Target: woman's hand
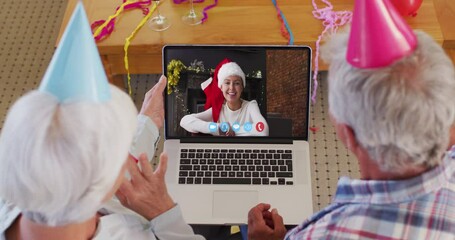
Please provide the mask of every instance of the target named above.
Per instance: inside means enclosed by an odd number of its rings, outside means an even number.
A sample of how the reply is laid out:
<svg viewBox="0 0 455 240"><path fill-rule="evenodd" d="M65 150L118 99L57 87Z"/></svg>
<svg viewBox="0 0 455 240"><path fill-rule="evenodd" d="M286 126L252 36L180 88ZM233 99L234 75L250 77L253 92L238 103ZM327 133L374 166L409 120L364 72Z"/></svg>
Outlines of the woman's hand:
<svg viewBox="0 0 455 240"><path fill-rule="evenodd" d="M144 100L142 106L140 113L149 117L156 125L159 129L163 127L164 121L164 101L163 92L166 86L167 82L166 78L163 74L157 84L145 94Z"/></svg>
<svg viewBox="0 0 455 240"><path fill-rule="evenodd" d="M131 176L131 180L125 180L119 189L115 194L122 204L122 205L136 212L144 217L148 220L150 220L167 211L176 205L168 193L164 178L167 167L167 156L164 152L160 157L160 161L158 166L154 172L145 154L142 154L139 159L142 171L141 171L133 159L128 159L128 170Z"/></svg>

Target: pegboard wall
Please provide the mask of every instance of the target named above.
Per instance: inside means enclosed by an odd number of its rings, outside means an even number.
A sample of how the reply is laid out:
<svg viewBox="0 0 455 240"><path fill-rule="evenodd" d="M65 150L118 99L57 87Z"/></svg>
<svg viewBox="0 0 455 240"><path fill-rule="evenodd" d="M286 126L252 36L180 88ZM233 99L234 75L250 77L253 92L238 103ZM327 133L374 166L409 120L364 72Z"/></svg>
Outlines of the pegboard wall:
<svg viewBox="0 0 455 240"><path fill-rule="evenodd" d="M51 58L54 51L54 47L65 9L67 4L65 0L42 0L38 1L30 0L25 0L9 1L1 0L0 15L3 23L0 26L0 127L3 125L6 114L9 108L14 101L28 91L37 87Z"/></svg>
<svg viewBox="0 0 455 240"><path fill-rule="evenodd" d="M45 71L54 51L54 46L66 6L66 0L44 0L38 1L26 0L8 1L0 0L2 4L0 11L3 23L0 27L0 130L8 110L15 100L30 90L36 89ZM336 184L340 176L346 175L354 178L360 176L357 161L348 152L341 142L337 141L336 135L328 117L326 74L321 73L317 102L311 106L310 125L318 130L310 134L310 147L312 174L314 207L316 212L329 204L336 189ZM140 109L145 92L153 86L159 79L159 75L132 75L133 100ZM154 162L156 163L158 155L162 152L163 140L159 143Z"/></svg>
<svg viewBox="0 0 455 240"><path fill-rule="evenodd" d="M322 71L319 75L319 85L316 102L310 108L310 126L316 128L315 132L310 132L309 142L310 144L310 155L312 171L313 194L314 210L316 211L322 209L330 203L335 193L338 180L341 176L349 176L352 178L359 178L360 174L357 160L347 149L342 142L337 139L335 130L329 119L328 104L328 94L327 73Z"/></svg>

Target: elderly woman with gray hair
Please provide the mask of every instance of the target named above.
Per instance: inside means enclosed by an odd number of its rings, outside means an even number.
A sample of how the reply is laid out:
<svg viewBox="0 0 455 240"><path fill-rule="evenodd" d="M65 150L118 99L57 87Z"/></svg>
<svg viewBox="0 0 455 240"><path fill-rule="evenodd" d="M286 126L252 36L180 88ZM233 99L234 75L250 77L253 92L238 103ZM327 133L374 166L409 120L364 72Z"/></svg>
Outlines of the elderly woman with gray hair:
<svg viewBox="0 0 455 240"><path fill-rule="evenodd" d="M159 83L147 93L137 121L137 110L128 95L115 87L110 88L112 99L105 103L80 102L61 104L50 94L40 91L33 91L20 98L12 107L5 122L0 139L0 239L157 239L203 239L203 237L194 235L192 230L184 221L178 206L173 202L166 189L164 181L167 157L162 154L159 167L153 172L145 154L139 157L140 170L132 159L128 157L128 151L138 124L137 133L130 151L134 152L143 145L154 150L153 141L139 142L149 138L156 138L158 129L163 123L163 106L162 93L166 83L166 78L162 77ZM111 198L116 192L121 202L135 212L125 208ZM131 174L131 181L124 180L126 170ZM147 194L147 199L142 198L142 194Z"/></svg>
<svg viewBox="0 0 455 240"><path fill-rule="evenodd" d="M164 119L163 92L167 82L164 76L146 95L139 116L135 106L128 95L116 87L109 85L82 4L78 4L38 89L31 91L19 99L10 109L0 136L0 240L11 239L57 239L61 240L96 239L204 239L194 234L191 227L184 222L179 207L168 194L164 181L167 159L166 155L162 155L157 169L153 171L146 155L153 157L156 142L159 135L158 129L163 126ZM112 199L114 193L128 209ZM139 159L140 169L133 158ZM131 178L125 178L127 169Z"/></svg>
<svg viewBox="0 0 455 240"><path fill-rule="evenodd" d="M359 11L374 11L376 6L378 11L384 11L383 0L364 1L358 0L355 5L370 5L355 9L351 32L337 33L329 39L323 50L323 56L329 64L329 104L330 116L338 138L356 156L360 169L360 179L340 178L332 204L321 210L287 233L280 215L267 204L260 204L249 211L249 239L394 239L455 239L455 148L448 152L450 135L455 133L455 73L453 64L444 51L429 35L419 31L414 32L396 18L397 14L391 14L384 23L390 24L395 23L401 24L399 28L392 26L380 29L393 31L393 34L382 33L383 39L377 39L379 45L355 41L357 37L374 41L370 36L378 36L378 30L368 25L382 21L381 14L367 14L362 18L355 18ZM392 38L397 38L397 44L379 49L395 55L385 64L376 65L379 54L370 55L376 50L367 46L379 47ZM405 34L411 38L411 50L401 55L399 47L407 45ZM362 50L364 54L350 58L348 54L352 48ZM359 66L358 60L366 60L365 56L371 56L364 66ZM376 19L364 19L374 15ZM355 29L366 25L366 29Z"/></svg>

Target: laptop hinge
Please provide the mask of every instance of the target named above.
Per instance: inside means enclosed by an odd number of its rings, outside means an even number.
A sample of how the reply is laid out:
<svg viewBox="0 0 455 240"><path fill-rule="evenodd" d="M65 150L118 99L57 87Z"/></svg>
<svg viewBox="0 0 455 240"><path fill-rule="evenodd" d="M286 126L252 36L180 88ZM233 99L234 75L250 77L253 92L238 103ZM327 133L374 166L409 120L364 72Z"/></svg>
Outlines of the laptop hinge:
<svg viewBox="0 0 455 240"><path fill-rule="evenodd" d="M209 138L205 137L201 138L197 138L191 137L193 138L184 138L180 139L181 144L182 143L220 143L251 144L293 144L293 140L291 139L277 139L263 138L265 139L257 138L252 139L250 138L245 138L241 137L235 138Z"/></svg>

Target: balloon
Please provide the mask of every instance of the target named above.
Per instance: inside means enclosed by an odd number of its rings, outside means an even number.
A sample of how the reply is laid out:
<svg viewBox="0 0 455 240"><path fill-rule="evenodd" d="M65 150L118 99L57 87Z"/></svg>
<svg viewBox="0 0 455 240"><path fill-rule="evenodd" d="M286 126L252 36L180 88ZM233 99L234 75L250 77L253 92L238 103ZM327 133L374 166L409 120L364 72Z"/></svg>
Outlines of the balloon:
<svg viewBox="0 0 455 240"><path fill-rule="evenodd" d="M390 0L397 10L402 16L413 16L413 17L417 15L417 11L420 7L422 3L423 0Z"/></svg>

